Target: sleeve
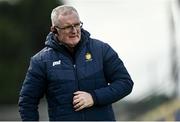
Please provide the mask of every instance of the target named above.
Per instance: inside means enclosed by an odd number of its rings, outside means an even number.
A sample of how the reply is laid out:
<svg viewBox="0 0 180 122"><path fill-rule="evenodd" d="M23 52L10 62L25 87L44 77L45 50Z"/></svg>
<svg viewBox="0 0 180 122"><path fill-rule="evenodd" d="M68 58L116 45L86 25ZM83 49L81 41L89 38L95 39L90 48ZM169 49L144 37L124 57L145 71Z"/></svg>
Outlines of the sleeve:
<svg viewBox="0 0 180 122"><path fill-rule="evenodd" d="M95 103L95 105L102 105L111 104L121 99L131 93L133 86L134 83L133 82L129 74L122 61L118 56L117 54L109 45L105 44L103 48L103 68L105 76L106 79L109 84L107 87L102 87L104 88L97 89L91 93Z"/></svg>
<svg viewBox="0 0 180 122"><path fill-rule="evenodd" d="M34 60L36 59L31 58L30 65L27 72L25 79L23 83L22 88L20 92L19 100L18 105L19 103L19 109L20 115L22 120L25 121L39 120L38 106L40 99L41 98L43 97L45 90L46 86L45 79L45 72L42 61Z"/></svg>

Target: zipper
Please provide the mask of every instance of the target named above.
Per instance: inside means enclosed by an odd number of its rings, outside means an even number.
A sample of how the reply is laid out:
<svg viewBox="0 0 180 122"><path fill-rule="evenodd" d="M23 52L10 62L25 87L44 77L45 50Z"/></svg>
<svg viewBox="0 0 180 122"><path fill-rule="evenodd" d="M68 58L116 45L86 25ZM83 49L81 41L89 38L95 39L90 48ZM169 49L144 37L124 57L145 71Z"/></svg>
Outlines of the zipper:
<svg viewBox="0 0 180 122"><path fill-rule="evenodd" d="M75 82L77 82L77 89L78 91L81 90L79 84L79 82L77 72L76 58L77 57L82 49L83 46L81 46L81 48L80 46L78 50L80 50L76 52L73 58L65 49L64 51L65 53L71 61L72 62L72 66L75 78ZM85 120L85 110L82 110L81 113L82 116L82 120Z"/></svg>
<svg viewBox="0 0 180 122"><path fill-rule="evenodd" d="M75 82L77 82L77 84L78 92L80 90L78 77L77 74L77 67L75 59L73 61L73 69L75 76ZM82 111L80 112L82 116L82 120L85 120L85 114L84 110L80 110Z"/></svg>
<svg viewBox="0 0 180 122"><path fill-rule="evenodd" d="M77 64L73 63L73 69L75 76L75 82L77 82L77 86L78 90L80 90L79 85L78 77L77 74L77 70L76 65Z"/></svg>
<svg viewBox="0 0 180 122"><path fill-rule="evenodd" d="M76 81L78 86L78 90L80 90L78 77L77 74L77 70L75 62L73 65L75 76L75 81ZM82 118L82 120L85 120L85 110L81 110Z"/></svg>

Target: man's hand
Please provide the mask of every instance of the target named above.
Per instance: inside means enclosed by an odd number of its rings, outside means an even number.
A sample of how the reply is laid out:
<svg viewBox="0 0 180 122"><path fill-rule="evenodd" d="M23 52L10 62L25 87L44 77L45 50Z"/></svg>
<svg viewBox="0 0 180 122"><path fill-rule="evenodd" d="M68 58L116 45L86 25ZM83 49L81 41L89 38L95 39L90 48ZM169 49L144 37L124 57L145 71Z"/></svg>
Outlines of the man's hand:
<svg viewBox="0 0 180 122"><path fill-rule="evenodd" d="M83 91L78 91L74 93L73 102L73 106L74 104L75 111L79 111L83 109L83 108L87 108L93 106L94 102L92 97L91 94Z"/></svg>

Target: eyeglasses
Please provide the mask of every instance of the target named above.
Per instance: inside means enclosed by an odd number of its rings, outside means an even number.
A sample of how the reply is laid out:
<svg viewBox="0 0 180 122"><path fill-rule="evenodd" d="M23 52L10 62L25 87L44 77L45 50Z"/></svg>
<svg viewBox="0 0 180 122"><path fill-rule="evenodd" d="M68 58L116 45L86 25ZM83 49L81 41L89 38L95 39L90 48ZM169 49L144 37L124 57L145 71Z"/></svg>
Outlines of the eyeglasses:
<svg viewBox="0 0 180 122"><path fill-rule="evenodd" d="M75 28L77 30L81 28L82 28L83 24L84 23L80 22L72 25L70 25L63 27L56 26L54 27L60 30L63 30L67 32L69 32L73 29Z"/></svg>

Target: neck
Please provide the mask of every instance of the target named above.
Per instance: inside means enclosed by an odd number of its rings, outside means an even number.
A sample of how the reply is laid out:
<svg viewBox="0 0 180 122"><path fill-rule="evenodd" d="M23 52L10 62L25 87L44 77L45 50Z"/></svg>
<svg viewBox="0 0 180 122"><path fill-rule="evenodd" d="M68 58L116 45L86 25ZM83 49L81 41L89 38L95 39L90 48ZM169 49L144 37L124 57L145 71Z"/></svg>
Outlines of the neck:
<svg viewBox="0 0 180 122"><path fill-rule="evenodd" d="M69 53L74 53L74 47L65 46L67 47L67 49L71 52Z"/></svg>
<svg viewBox="0 0 180 122"><path fill-rule="evenodd" d="M62 45L67 48L67 49L70 53L74 53L75 46L73 47L69 46L66 44L60 41L59 40L59 44Z"/></svg>

